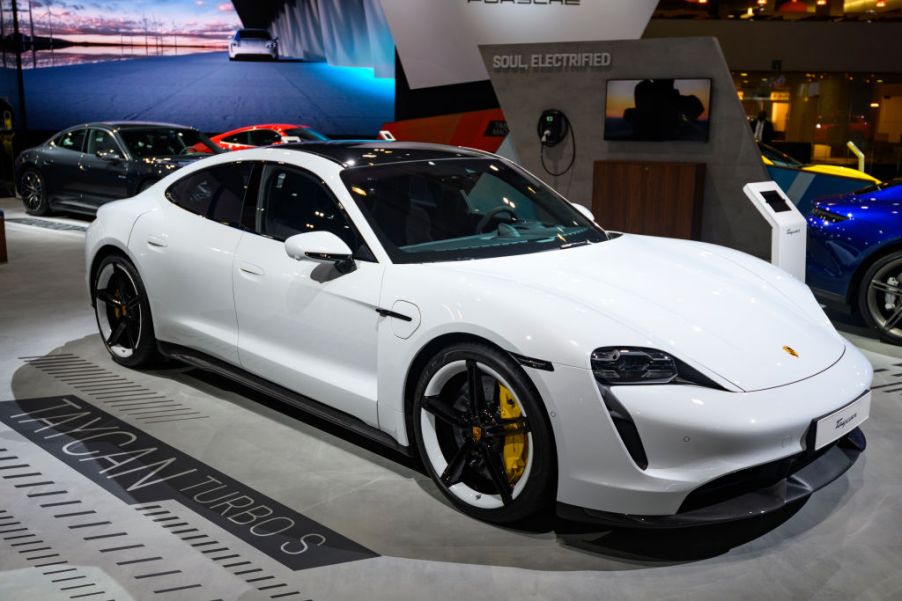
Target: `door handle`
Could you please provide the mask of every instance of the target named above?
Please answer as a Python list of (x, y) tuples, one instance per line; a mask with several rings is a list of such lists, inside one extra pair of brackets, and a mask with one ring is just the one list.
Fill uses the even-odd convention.
[(244, 262), (239, 262), (239, 270), (244, 273), (250, 275), (258, 276), (262, 276), (266, 273), (262, 267), (250, 263)]
[(148, 236), (147, 240), (147, 244), (152, 247), (164, 248), (168, 246), (167, 242), (160, 238), (155, 236)]

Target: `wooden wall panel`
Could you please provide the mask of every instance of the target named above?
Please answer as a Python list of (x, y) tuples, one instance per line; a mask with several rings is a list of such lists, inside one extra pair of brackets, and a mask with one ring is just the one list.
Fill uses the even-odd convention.
[(690, 239), (700, 239), (705, 179), (705, 164), (643, 161), (598, 161), (594, 163), (592, 209), (599, 223), (607, 229), (632, 233)]

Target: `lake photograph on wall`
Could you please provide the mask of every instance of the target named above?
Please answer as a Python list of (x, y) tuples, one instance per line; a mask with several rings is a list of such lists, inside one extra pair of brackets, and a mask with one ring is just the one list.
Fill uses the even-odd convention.
[(709, 134), (711, 94), (711, 79), (652, 79), (608, 80), (606, 94), (604, 139), (610, 141), (684, 141), (707, 142)]
[[(256, 123), (300, 123), (333, 136), (373, 136), (383, 123), (394, 118), (394, 43), (379, 2), (344, 4), (339, 0), (303, 3), (298, 11), (290, 0), (260, 3), (249, 0), (91, 0), (19, 0), (18, 20), (22, 35), (21, 62), (29, 129), (52, 132), (81, 122), (132, 120), (179, 122), (212, 134)], [(11, 4), (0, 0), (0, 23), (12, 22)]]

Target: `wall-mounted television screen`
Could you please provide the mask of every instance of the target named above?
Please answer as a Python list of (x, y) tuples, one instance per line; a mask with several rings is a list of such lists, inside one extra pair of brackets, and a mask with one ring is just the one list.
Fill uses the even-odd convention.
[(711, 89), (711, 79), (636, 79), (632, 80), (608, 80), (606, 97), (604, 139), (611, 141), (707, 141), (709, 136)]

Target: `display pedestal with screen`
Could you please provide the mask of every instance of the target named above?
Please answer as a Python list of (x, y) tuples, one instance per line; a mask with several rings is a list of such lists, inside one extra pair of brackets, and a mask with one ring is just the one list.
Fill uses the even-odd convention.
[(804, 282), (805, 277), (807, 229), (806, 220), (791, 201), (773, 181), (750, 183), (744, 186), (743, 191), (757, 209), (766, 219), (772, 230), (771, 251), (771, 262)]

